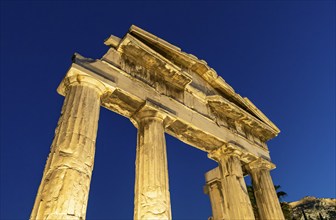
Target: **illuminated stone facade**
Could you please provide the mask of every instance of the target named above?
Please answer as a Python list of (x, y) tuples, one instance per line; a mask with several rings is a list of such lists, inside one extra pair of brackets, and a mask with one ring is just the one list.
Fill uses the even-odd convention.
[(260, 214), (263, 219), (284, 219), (273, 185), (269, 170), (273, 168), (266, 142), (278, 134), (279, 130), (271, 121), (246, 98), (240, 97), (205, 61), (184, 52), (179, 48), (133, 25), (122, 39), (112, 36), (104, 42), (110, 48), (101, 59), (96, 60), (74, 55), (72, 64), (57, 91), (66, 97), (64, 103), (49, 155), (30, 219), (85, 219), (92, 171), (93, 166), (100, 105), (130, 119), (138, 131), (134, 207), (134, 219), (172, 219), (171, 211), (165, 137), (165, 132), (190, 145), (208, 153), (209, 157), (218, 162), (218, 168), (206, 174), (206, 182), (205, 191), (209, 194), (212, 207), (212, 219), (254, 219), (243, 176), (249, 173), (252, 178)]

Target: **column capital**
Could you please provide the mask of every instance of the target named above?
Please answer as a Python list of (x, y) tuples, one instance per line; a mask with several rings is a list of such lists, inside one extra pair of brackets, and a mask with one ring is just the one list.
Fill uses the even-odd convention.
[(221, 158), (228, 157), (232, 156), (240, 158), (243, 154), (243, 152), (235, 145), (231, 143), (227, 143), (229, 144), (223, 145), (223, 146), (212, 151), (208, 153), (208, 158), (212, 159), (216, 161), (219, 161)]
[(218, 162), (219, 166), (224, 203), (223, 209), (227, 216), (228, 217), (224, 219), (254, 219), (251, 203), (248, 197), (246, 186), (243, 175), (242, 166), (242, 158), (244, 155), (243, 149), (233, 143), (227, 143), (227, 144), (211, 152), (210, 152), (208, 156)]
[(62, 95), (65, 96), (70, 86), (76, 85), (80, 85), (87, 86), (94, 89), (101, 95), (108, 92), (113, 92), (115, 88), (110, 87), (112, 86), (107, 85), (98, 79), (91, 76), (73, 67), (68, 71), (68, 73), (67, 74), (60, 84), (57, 89), (57, 92)]
[(267, 170), (271, 170), (275, 168), (277, 166), (271, 162), (261, 158), (259, 158), (245, 165), (245, 167), (248, 171), (252, 171), (258, 169), (258, 170), (262, 169)]
[(135, 111), (130, 118), (131, 122), (137, 127), (137, 126), (142, 120), (151, 119), (162, 121), (164, 125), (165, 128), (166, 126), (166, 122), (167, 120), (170, 121), (167, 113), (158, 106), (147, 100), (147, 101), (144, 102), (142, 106)]
[(108, 89), (104, 84), (104, 83), (92, 77), (87, 75), (83, 75), (79, 74), (80, 75), (75, 75), (67, 77), (64, 80), (64, 84), (66, 91), (68, 87), (74, 85), (79, 85), (88, 86), (93, 88), (97, 90), (100, 95), (108, 91)]
[(220, 182), (221, 180), (221, 176), (220, 171), (218, 165), (217, 167), (205, 173), (205, 179), (207, 184), (210, 184), (214, 182)]
[(270, 173), (270, 170), (275, 168), (274, 164), (262, 158), (258, 158), (252, 162), (245, 165), (246, 169), (250, 174), (251, 178), (257, 205), (260, 219), (276, 219), (283, 220), (285, 219), (278, 199)]

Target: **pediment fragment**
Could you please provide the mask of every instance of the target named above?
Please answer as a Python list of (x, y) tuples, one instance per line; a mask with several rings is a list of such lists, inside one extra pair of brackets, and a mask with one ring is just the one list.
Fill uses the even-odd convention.
[(273, 129), (275, 133), (281, 132), (249, 99), (241, 97), (240, 95), (236, 93), (232, 87), (221, 77), (217, 74), (215, 70), (208, 66), (207, 62), (199, 59), (195, 56), (184, 52), (179, 48), (156, 36), (134, 25), (133, 24), (129, 30), (128, 35), (132, 35), (136, 39), (144, 44), (149, 48), (154, 51), (158, 54), (166, 59), (186, 72), (190, 71), (194, 72), (200, 76), (210, 85), (222, 96), (226, 99), (238, 106), (243, 110), (247, 112), (251, 115), (257, 119), (262, 121)]

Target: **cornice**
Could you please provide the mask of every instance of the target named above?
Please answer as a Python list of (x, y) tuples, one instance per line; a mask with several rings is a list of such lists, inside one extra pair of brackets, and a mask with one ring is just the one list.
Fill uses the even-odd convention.
[(216, 95), (206, 97), (207, 102), (214, 114), (224, 118), (229, 118), (249, 128), (253, 135), (260, 137), (266, 141), (274, 137), (278, 134), (278, 131), (271, 127), (267, 124), (249, 113), (242, 109), (238, 106), (221, 96)]

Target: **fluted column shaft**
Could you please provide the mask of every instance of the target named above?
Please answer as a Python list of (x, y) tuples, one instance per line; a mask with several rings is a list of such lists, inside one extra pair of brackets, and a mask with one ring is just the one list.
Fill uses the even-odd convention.
[(205, 193), (209, 195), (212, 211), (212, 219), (215, 220), (220, 220), (227, 219), (227, 217), (225, 217), (224, 208), (224, 197), (222, 191), (221, 176), (220, 172), (219, 167), (217, 167), (205, 173), (206, 184), (204, 188)]
[(220, 181), (213, 181), (215, 182), (208, 183), (206, 187), (207, 187), (207, 194), (209, 195), (211, 204), (212, 212), (212, 216), (214, 220), (221, 220), (225, 219), (224, 216), (223, 203), (224, 205), (224, 199), (222, 194), (221, 183)]
[(40, 220), (45, 219), (67, 219), (85, 219), (89, 191), (92, 172), (94, 161), (95, 147), (100, 106), (100, 95), (102, 91), (100, 87), (92, 83), (91, 79), (75, 77), (77, 78), (68, 81), (67, 89), (61, 114), (55, 134), (40, 186), (38, 192), (30, 219), (36, 219)]
[(226, 156), (223, 156), (220, 162), (220, 166), (222, 173), (222, 183), (225, 200), (225, 208), (230, 220), (238, 220), (245, 219), (243, 220), (251, 219), (255, 219), (254, 216), (252, 207), (249, 199), (245, 181), (244, 180), (241, 163), (238, 157), (234, 155), (230, 155)]
[(224, 198), (224, 211), (227, 216), (228, 220), (254, 220), (255, 218), (253, 212), (252, 206), (249, 198), (248, 193), (244, 179), (243, 174), (242, 167), (239, 156), (239, 151), (228, 149), (219, 149), (208, 156), (218, 161), (222, 179), (222, 190)]
[(137, 114), (136, 118), (138, 130), (138, 134), (136, 158), (135, 199), (134, 220), (171, 219), (171, 212), (167, 162), (166, 147), (164, 132), (163, 117), (155, 112), (151, 111), (142, 111)]
[(275, 168), (271, 164), (265, 161), (258, 160), (253, 162), (247, 166), (250, 174), (252, 178), (252, 182), (255, 196), (258, 208), (258, 211), (261, 219), (278, 220), (283, 220), (285, 219), (279, 202), (270, 173), (270, 169)]

